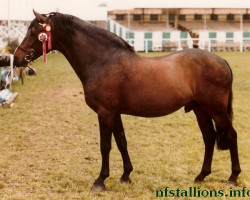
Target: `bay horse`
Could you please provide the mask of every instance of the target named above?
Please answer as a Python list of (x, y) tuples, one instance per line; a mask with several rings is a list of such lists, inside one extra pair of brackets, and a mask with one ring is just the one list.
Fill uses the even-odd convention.
[[(210, 174), (213, 154), (216, 140), (219, 149), (224, 150), (229, 149), (231, 157), (232, 169), (228, 182), (236, 185), (238, 176), (241, 171), (239, 161), (237, 142), (237, 134), (232, 125), (232, 84), (233, 78), (231, 68), (225, 60), (214, 54), (203, 50), (195, 49), (184, 50), (165, 56), (148, 58), (136, 54), (132, 47), (121, 38), (110, 32), (73, 16), (59, 13), (41, 14), (34, 11), (35, 18), (31, 23), (24, 39), (16, 50), (14, 55), (15, 65), (22, 66), (44, 54), (44, 48), (48, 47), (50, 50), (46, 50), (45, 54), (51, 50), (59, 50), (70, 63), (83, 85), (86, 103), (98, 116), (100, 135), (100, 148), (102, 159), (102, 163), (99, 177), (94, 182), (92, 189), (97, 190), (105, 190), (104, 180), (109, 176), (109, 156), (111, 148), (111, 138), (113, 134), (123, 160), (124, 171), (121, 177), (120, 182), (130, 182), (129, 176), (133, 169), (127, 148), (127, 144), (121, 114), (145, 117), (158, 117), (171, 114), (184, 106), (186, 112), (193, 111), (196, 116), (203, 138), (205, 146), (204, 162), (200, 173), (195, 179), (196, 183), (202, 181)], [(49, 37), (45, 43), (41, 41), (40, 34), (46, 32)]]

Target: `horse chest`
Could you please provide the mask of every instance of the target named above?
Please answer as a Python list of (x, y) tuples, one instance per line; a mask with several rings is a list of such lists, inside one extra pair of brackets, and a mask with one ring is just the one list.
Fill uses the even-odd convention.
[(119, 102), (119, 97), (117, 89), (116, 89), (112, 87), (107, 88), (103, 87), (99, 86), (101, 87), (95, 87), (91, 89), (85, 90), (85, 100), (88, 106), (96, 112), (101, 109), (112, 111), (117, 109)]

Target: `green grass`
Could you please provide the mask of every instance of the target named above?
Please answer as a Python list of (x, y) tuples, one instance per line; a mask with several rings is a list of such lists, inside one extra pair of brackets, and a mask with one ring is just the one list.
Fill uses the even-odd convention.
[[(99, 148), (99, 132), (96, 114), (85, 104), (81, 83), (64, 57), (60, 54), (50, 54), (48, 58), (48, 64), (43, 64), (41, 59), (37, 60), (34, 65), (38, 72), (37, 76), (26, 76), (24, 86), (19, 82), (13, 83), (12, 91), (18, 91), (20, 95), (11, 109), (0, 109), (1, 122), (0, 127), (0, 199), (9, 200), (60, 199), (102, 199), (106, 200), (115, 199), (155, 199), (155, 190), (164, 189), (167, 185), (172, 189), (187, 189), (194, 186), (209, 190), (215, 189), (228, 191), (232, 187), (225, 184), (231, 172), (231, 166), (229, 152), (215, 150), (211, 175), (207, 177), (204, 183), (196, 184), (192, 181), (200, 171), (203, 159), (204, 147), (201, 134), (193, 113), (184, 114), (183, 109), (165, 117), (149, 119), (130, 116), (122, 116), (128, 142), (128, 148), (134, 168), (131, 176), (132, 184), (120, 184), (119, 180), (123, 170), (121, 157), (113, 139), (110, 160), (110, 177), (105, 181), (108, 191), (102, 192), (94, 192), (90, 190), (93, 182), (99, 174), (101, 159)], [(239, 152), (242, 171), (239, 177), (240, 190), (244, 185), (250, 190), (250, 126), (248, 117), (250, 110), (250, 66), (249, 61), (250, 53), (226, 52), (228, 53), (217, 53), (228, 61), (233, 69), (234, 77), (234, 126), (238, 133)], [(146, 56), (156, 56), (160, 53), (153, 53)]]

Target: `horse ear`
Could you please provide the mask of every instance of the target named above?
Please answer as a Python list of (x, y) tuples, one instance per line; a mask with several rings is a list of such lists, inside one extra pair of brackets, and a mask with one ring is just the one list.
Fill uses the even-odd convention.
[(45, 23), (47, 19), (48, 18), (44, 16), (37, 12), (33, 9), (33, 12), (35, 16), (40, 23)]

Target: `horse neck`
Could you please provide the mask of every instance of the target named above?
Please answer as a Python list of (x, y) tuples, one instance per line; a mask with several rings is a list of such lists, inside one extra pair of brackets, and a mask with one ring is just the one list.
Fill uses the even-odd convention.
[(85, 36), (81, 33), (80, 32), (76, 32), (76, 34), (72, 35), (63, 34), (63, 33), (59, 31), (60, 32), (56, 32), (56, 34), (52, 35), (52, 38), (54, 38), (53, 45), (53, 49), (60, 51), (66, 58), (82, 82), (84, 82), (88, 77), (89, 76), (88, 71), (88, 66), (91, 65), (94, 59), (95, 54), (93, 50), (92, 50), (94, 45), (91, 42), (84, 39)]
[(75, 34), (66, 34), (62, 31), (57, 30), (52, 36), (53, 44), (53, 49), (58, 50), (64, 55), (71, 65), (84, 85), (88, 79), (95, 76), (96, 74), (104, 69), (103, 64), (107, 62), (107, 59), (115, 54), (122, 54), (123, 52), (128, 50), (119, 49), (108, 46), (107, 44), (113, 41), (105, 41), (101, 43), (94, 37), (98, 37), (98, 33), (88, 33), (87, 30), (75, 31)]

